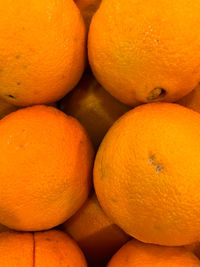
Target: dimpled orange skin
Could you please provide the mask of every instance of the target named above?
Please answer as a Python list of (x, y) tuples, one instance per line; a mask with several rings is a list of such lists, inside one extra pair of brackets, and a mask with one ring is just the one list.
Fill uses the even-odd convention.
[(70, 238), (67, 234), (57, 230), (52, 230), (50, 231), (42, 232), (38, 232), (34, 233), (35, 253), (35, 267), (68, 267), (66, 266), (73, 267), (88, 267), (83, 253), (76, 243)]
[(84, 75), (80, 82), (77, 86), (71, 93), (65, 96), (61, 102), (60, 108), (67, 114), (72, 116), (79, 120), (80, 123), (84, 126), (88, 133), (93, 143), (96, 150), (97, 150), (104, 136), (113, 123), (117, 119), (131, 108), (118, 101), (108, 93), (102, 87), (96, 80), (92, 74), (88, 70)]
[(200, 230), (200, 195), (198, 189), (200, 186), (200, 167), (199, 163), (200, 153), (200, 114), (177, 104), (167, 103), (151, 103), (137, 107), (123, 115), (109, 130), (100, 146), (95, 160), (94, 173), (94, 184), (98, 199), (103, 209), (110, 218), (126, 232), (137, 239), (147, 243), (153, 243), (161, 245), (175, 246), (179, 246), (192, 243), (199, 240)]
[(177, 103), (184, 106), (188, 108), (190, 108), (200, 113), (200, 83), (194, 90), (184, 97), (180, 99)]
[(93, 149), (90, 141), (83, 127), (79, 124), (77, 120), (52, 107), (42, 106), (43, 105), (25, 108), (12, 113), (3, 118), (0, 122), (0, 148), (1, 152), (0, 163), (0, 196), (0, 223), (10, 228), (17, 230), (24, 230), (31, 231), (49, 229), (64, 222), (77, 211), (87, 198), (90, 190), (90, 181), (93, 162)]
[(162, 266), (169, 267), (196, 267), (200, 266), (200, 262), (196, 256), (192, 253), (183, 248), (179, 247), (165, 247), (142, 243), (135, 240), (131, 240), (122, 247), (112, 258), (107, 267), (141, 267), (139, 266), (146, 267), (164, 267)]
[(10, 1), (3, 1), (0, 8), (0, 73), (0, 96), (11, 103), (20, 106), (49, 103), (59, 100), (75, 86), (81, 77), (85, 65), (86, 55), (86, 32), (84, 22), (79, 10), (73, 0), (46, 0), (42, 1), (38, 0), (21, 0), (14, 1), (11, 6)]
[(46, 232), (26, 233), (12, 232), (8, 232), (0, 233), (0, 266), (5, 267), (47, 267), (64, 267), (68, 266), (73, 267), (87, 267), (86, 261), (82, 252), (76, 243), (67, 235), (60, 231), (52, 230)]
[(163, 0), (159, 1), (155, 0), (146, 1), (126, 0), (103, 0), (99, 8), (93, 17), (90, 27), (88, 42), (89, 61), (94, 74), (103, 87), (119, 100), (127, 104), (132, 105), (154, 101), (160, 101), (173, 102), (181, 98), (195, 88), (199, 81), (200, 73), (200, 29), (198, 26), (200, 23), (200, 8), (199, 1), (180, 0), (176, 1), (170, 0)]
[(87, 27), (88, 29), (90, 24), (90, 23), (93, 16), (96, 11), (99, 7), (102, 0), (74, 0), (77, 5), (79, 8), (84, 19), (85, 23)]
[(95, 194), (92, 194), (89, 198), (77, 213), (64, 223), (60, 228), (71, 235), (81, 248), (85, 254), (86, 257), (91, 266), (99, 267), (105, 266), (106, 263), (112, 256), (124, 243), (131, 238), (127, 235), (106, 216), (99, 204)]

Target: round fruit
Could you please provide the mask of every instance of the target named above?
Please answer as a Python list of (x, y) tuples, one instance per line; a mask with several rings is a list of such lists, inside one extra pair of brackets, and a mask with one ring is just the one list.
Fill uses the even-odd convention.
[(144, 242), (170, 246), (190, 244), (199, 240), (200, 232), (200, 196), (198, 188), (200, 188), (200, 114), (177, 104), (167, 103), (150, 103), (138, 107), (128, 112), (119, 119), (110, 129), (106, 135), (98, 151), (94, 168), (94, 184), (98, 199), (101, 205), (108, 216), (127, 233), (136, 238)]
[(172, 102), (177, 100), (185, 95), (195, 88), (199, 81), (200, 73), (200, 15), (200, 9), (199, 0), (189, 1), (191, 0), (163, 0), (159, 1), (155, 0), (143, 0), (139, 1), (131, 0), (103, 0), (99, 8), (93, 17), (90, 27), (88, 43), (90, 65), (97, 79), (101, 85), (120, 101), (130, 105), (155, 101), (163, 101)]
[(200, 262), (196, 256), (192, 253), (181, 247), (177, 248), (173, 247), (165, 247), (147, 244), (144, 244), (135, 240), (131, 240), (122, 247), (112, 258), (107, 266), (108, 267), (140, 267), (138, 266), (147, 267), (164, 267), (162, 266), (169, 267), (196, 267), (200, 266)]
[(75, 89), (62, 100), (61, 105), (61, 110), (79, 120), (79, 121), (85, 128), (90, 136), (95, 148), (97, 149), (103, 138), (105, 134), (114, 122), (118, 118), (131, 108), (119, 102), (102, 88), (95, 79), (90, 72), (87, 72), (81, 81)]
[(30, 233), (8, 232), (0, 233), (0, 266), (9, 267), (17, 266), (24, 267), (33, 267), (31, 266), (40, 267), (44, 266), (53, 267), (69, 266), (72, 267), (86, 267), (87, 265), (83, 253), (73, 240), (64, 233), (60, 231), (53, 230), (46, 232)]
[(84, 22), (79, 10), (73, 0), (42, 0), (19, 0), (12, 3), (8, 1), (1, 2), (0, 13), (0, 52), (1, 56), (0, 61), (0, 90), (0, 97), (13, 104), (20, 106), (45, 103), (50, 103), (59, 100), (75, 86), (81, 77), (84, 68), (86, 56), (86, 32)]
[(101, 208), (99, 204), (95, 194), (92, 194), (89, 198), (77, 213), (64, 223), (61, 227), (61, 229), (70, 234), (73, 238), (78, 244), (83, 251), (87, 259), (91, 266), (99, 267), (105, 266), (106, 263), (112, 256), (130, 237), (127, 235), (107, 217)]
[(52, 107), (42, 106), (34, 106), (19, 110), (8, 115), (0, 121), (0, 148), (1, 152), (0, 163), (0, 223), (10, 228), (18, 230), (26, 230), (31, 231), (49, 229), (63, 222), (71, 216), (77, 211), (87, 198), (90, 188), (90, 177), (92, 168), (93, 154), (93, 149), (85, 131), (77, 120)]
[(200, 83), (194, 90), (184, 97), (182, 98), (178, 101), (176, 102), (179, 104), (192, 109), (200, 113)]

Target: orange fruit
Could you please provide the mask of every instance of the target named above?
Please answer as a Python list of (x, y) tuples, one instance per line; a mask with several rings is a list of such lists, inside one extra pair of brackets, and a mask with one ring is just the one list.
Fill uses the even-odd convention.
[(0, 161), (0, 222), (10, 228), (17, 230), (26, 230), (31, 231), (49, 229), (62, 223), (77, 211), (87, 198), (90, 188), (90, 177), (92, 168), (93, 154), (93, 150), (89, 139), (85, 131), (77, 120), (52, 107), (42, 106), (34, 106), (18, 110), (8, 115), (0, 121), (0, 148), (1, 152)]
[(62, 231), (63, 230), (72, 236), (72, 237), (78, 244), (83, 251), (89, 263), (93, 266), (104, 266), (111, 257), (130, 237), (127, 235), (107, 217), (101, 208), (99, 204), (95, 194), (92, 194), (89, 198), (77, 213), (64, 223), (61, 227)]
[(5, 100), (0, 98), (0, 119), (7, 115), (8, 114), (12, 112), (17, 110), (19, 108), (10, 103), (5, 101)]
[(66, 266), (75, 267), (87, 267), (87, 264), (84, 255), (81, 250), (75, 242), (66, 234), (61, 231), (55, 230), (50, 230), (52, 231), (34, 233), (35, 256), (35, 267), (46, 267), (44, 266), (53, 267), (68, 267)]
[(87, 27), (88, 29), (90, 24), (90, 23), (93, 16), (97, 9), (98, 9), (101, 2), (101, 0), (74, 0), (77, 5), (79, 8), (84, 19), (85, 23)]
[(22, 106), (45, 103), (50, 103), (59, 100), (75, 86), (81, 77), (84, 69), (86, 58), (86, 32), (85, 25), (79, 10), (73, 0), (62, 0), (58, 1), (54, 0), (20, 0), (12, 3), (12, 9), (9, 1), (2, 2), (0, 9), (0, 40), (1, 38), (0, 49), (1, 55), (0, 59), (1, 63), (0, 72), (0, 96), (11, 103), (17, 105)]
[(34, 245), (33, 234), (29, 233), (7, 232), (3, 232), (1, 233), (0, 234), (0, 266), (5, 267), (30, 267), (34, 266), (36, 267), (36, 265), (34, 265)]
[(81, 81), (74, 90), (63, 99), (60, 106), (61, 110), (79, 120), (79, 121), (84, 127), (87, 131), (93, 143), (95, 148), (97, 149), (105, 134), (114, 122), (119, 117), (130, 109), (129, 107), (121, 103), (114, 98), (101, 87), (90, 72), (86, 72)]
[(51, 231), (34, 233), (30, 233), (8, 232), (0, 233), (0, 266), (9, 267), (42, 267), (46, 266), (51, 267), (62, 267), (66, 266), (75, 267), (86, 267), (87, 265), (83, 253), (74, 241), (64, 233), (60, 231), (53, 230)]
[(176, 102), (179, 104), (192, 109), (200, 113), (200, 83), (194, 90), (184, 97), (182, 98), (178, 101)]
[(100, 146), (95, 160), (94, 173), (94, 184), (98, 199), (102, 207), (108, 216), (120, 227), (127, 233), (139, 240), (148, 243), (153, 243), (161, 245), (178, 246), (189, 244), (199, 240), (200, 232), (200, 195), (198, 189), (200, 186), (200, 166), (199, 162), (200, 156), (200, 114), (192, 110), (177, 104), (167, 103), (149, 103), (135, 108), (124, 115), (111, 127)]
[(155, 101), (162, 101), (173, 102), (184, 96), (194, 89), (199, 82), (200, 72), (200, 30), (199, 26), (200, 22), (200, 8), (199, 1), (179, 0), (175, 1), (171, 0), (151, 0), (147, 1), (123, 0), (103, 0), (99, 8), (93, 17), (90, 27), (88, 43), (89, 59), (93, 72), (101, 85), (120, 101), (130, 105)]
[(156, 267), (164, 267), (162, 266), (169, 267), (195, 267), (200, 266), (200, 262), (196, 256), (192, 253), (183, 248), (179, 247), (165, 247), (154, 245), (148, 244), (144, 244), (135, 240), (131, 240), (124, 245), (112, 258), (107, 266), (108, 267), (141, 267), (139, 266), (145, 267), (149, 266)]

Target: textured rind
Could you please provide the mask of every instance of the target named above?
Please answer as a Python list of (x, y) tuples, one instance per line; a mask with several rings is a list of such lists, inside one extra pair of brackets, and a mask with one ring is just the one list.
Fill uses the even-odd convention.
[(172, 267), (170, 266), (177, 267), (196, 267), (200, 266), (200, 262), (196, 256), (192, 253), (188, 251), (184, 248), (178, 247), (179, 248), (173, 247), (165, 247), (148, 244), (144, 244), (135, 240), (132, 240), (125, 244), (112, 258), (107, 266), (108, 267), (137, 267), (141, 266), (146, 267), (150, 266), (157, 267)]
[(75, 86), (81, 77), (85, 65), (86, 55), (86, 29), (80, 12), (73, 0), (46, 0), (42, 1), (38, 0), (20, 0), (10, 4), (10, 1), (3, 1), (0, 7), (0, 74), (0, 96), (13, 104), (20, 106), (49, 103), (59, 100)]
[(52, 107), (42, 106), (34, 106), (19, 110), (8, 115), (0, 121), (0, 148), (1, 152), (0, 163), (0, 196), (0, 223), (13, 229), (32, 231), (49, 229), (65, 221), (77, 211), (87, 198), (90, 190), (93, 159), (93, 149), (90, 141), (84, 129), (77, 120)]
[(38, 232), (32, 233), (12, 232), (8, 232), (0, 233), (0, 266), (5, 267), (47, 267), (45, 266), (54, 267), (88, 267), (84, 256), (81, 250), (75, 242), (66, 234), (60, 231), (56, 230), (50, 230), (52, 231)]
[(144, 242), (165, 245), (183, 245), (198, 241), (200, 233), (200, 195), (198, 189), (200, 186), (200, 166), (199, 162), (200, 156), (200, 115), (196, 112), (176, 104), (164, 103), (150, 104), (142, 105), (123, 115), (110, 129), (104, 139), (96, 156), (94, 170), (94, 184), (98, 199), (101, 205), (108, 216), (127, 233)]
[(84, 255), (81, 250), (75, 242), (66, 234), (60, 231), (56, 230), (52, 230), (50, 231), (42, 232), (38, 232), (34, 233), (35, 247), (35, 267), (68, 267), (66, 266), (75, 267), (87, 267), (87, 264)]
[(30, 233), (7, 232), (6, 232), (2, 232), (4, 233), (0, 233), (0, 266), (5, 267), (37, 267), (33, 265), (33, 235)]
[(200, 73), (200, 29), (198, 26), (200, 23), (200, 8), (199, 1), (180, 0), (176, 1), (170, 0), (162, 0), (158, 2), (157, 0), (144, 1), (130, 0), (103, 0), (92, 20), (90, 27), (88, 42), (89, 60), (94, 74), (103, 87), (119, 100), (127, 104), (132, 105), (140, 103), (148, 102), (148, 96), (154, 88), (163, 88), (166, 92), (166, 96), (156, 99), (159, 101), (163, 100), (172, 102), (177, 100), (185, 95), (195, 88), (199, 81)]

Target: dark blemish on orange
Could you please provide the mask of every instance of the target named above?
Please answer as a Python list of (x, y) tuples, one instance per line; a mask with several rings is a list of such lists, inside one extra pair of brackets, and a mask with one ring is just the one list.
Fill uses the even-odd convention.
[(155, 156), (153, 155), (151, 156), (150, 156), (148, 160), (150, 164), (154, 167), (155, 167), (156, 173), (159, 173), (164, 170), (163, 166), (159, 163), (155, 162)]
[(16, 98), (12, 95), (8, 95), (8, 97), (15, 99)]

